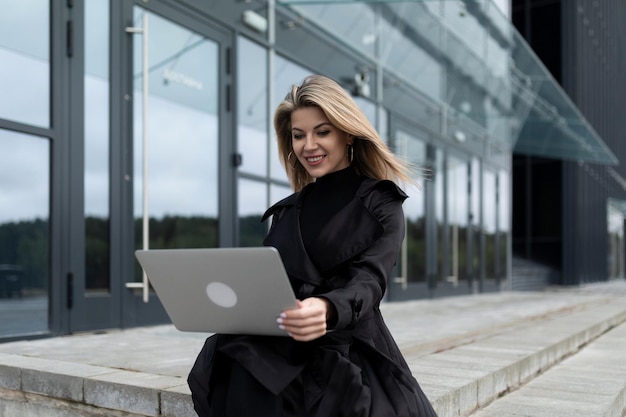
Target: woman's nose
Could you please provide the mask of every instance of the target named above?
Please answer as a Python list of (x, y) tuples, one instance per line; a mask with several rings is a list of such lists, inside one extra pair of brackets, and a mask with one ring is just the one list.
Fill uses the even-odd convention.
[(317, 146), (317, 142), (314, 136), (315, 135), (307, 135), (306, 139), (305, 140), (305, 148), (306, 150), (315, 149)]

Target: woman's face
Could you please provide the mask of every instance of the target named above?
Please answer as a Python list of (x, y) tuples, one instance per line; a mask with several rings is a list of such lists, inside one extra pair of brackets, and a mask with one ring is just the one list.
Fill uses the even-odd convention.
[(348, 157), (347, 145), (352, 143), (352, 138), (346, 133), (339, 130), (330, 123), (321, 109), (317, 107), (304, 107), (291, 112), (291, 124), (292, 146), (294, 154), (312, 177), (319, 178), (327, 174), (347, 168), (350, 164)]

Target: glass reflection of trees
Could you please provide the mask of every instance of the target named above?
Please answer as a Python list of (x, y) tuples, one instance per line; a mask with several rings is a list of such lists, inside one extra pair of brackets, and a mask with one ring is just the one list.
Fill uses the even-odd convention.
[[(134, 37), (134, 67), (135, 75), (133, 89), (134, 114), (133, 139), (133, 199), (135, 248), (143, 248), (143, 217), (147, 218), (148, 249), (215, 247), (218, 245), (218, 140), (219, 136), (218, 97), (219, 85), (218, 80), (219, 46), (215, 41), (139, 7), (135, 7), (135, 22), (139, 26), (144, 13), (148, 15), (150, 31), (148, 74), (149, 90), (143, 92), (142, 52), (142, 37)], [(147, 113), (143, 113), (144, 93), (147, 93)], [(143, 168), (145, 161), (150, 168), (145, 179)], [(136, 264), (136, 280), (142, 275), (140, 267)], [(144, 206), (144, 186), (146, 186), (148, 206)], [(146, 133), (147, 142), (142, 142)]]
[(109, 30), (108, 1), (92, 1), (85, 4), (85, 49), (84, 100), (84, 170), (85, 244), (85, 288), (89, 291), (108, 292), (110, 288), (110, 263), (109, 162), (109, 150), (109, 88)]
[(448, 187), (447, 198), (449, 234), (449, 250), (448, 281), (456, 286), (459, 281), (467, 280), (467, 247), (469, 206), (468, 197), (468, 162), (449, 155), (447, 165), (447, 175)]
[[(47, 294), (48, 275), (48, 258), (49, 224), (46, 218), (35, 218), (37, 219), (0, 223), (0, 298), (4, 298), (32, 296), (38, 296)], [(11, 274), (17, 276), (17, 281), (8, 278)]]
[(497, 219), (497, 198), (496, 177), (495, 173), (488, 170), (484, 170), (483, 175), (483, 230), (485, 246), (485, 263), (484, 267), (485, 273), (485, 278), (490, 279), (496, 278), (496, 271)]
[(406, 223), (406, 259), (401, 261), (400, 265), (405, 265), (406, 269), (401, 272), (406, 274), (407, 282), (425, 282), (426, 278), (426, 230), (425, 197), (424, 168), (427, 160), (426, 155), (426, 144), (417, 138), (405, 132), (398, 130), (396, 134), (396, 146), (399, 154), (414, 167), (420, 167), (411, 175), (418, 186), (406, 185), (405, 190), (410, 197), (405, 201), (404, 208)]
[(42, 332), (48, 329), (48, 302), (50, 251), (49, 194), (50, 174), (50, 142), (46, 139), (0, 129), (0, 312), (0, 336)]
[(2, 203), (0, 213), (0, 266), (3, 271), (0, 276), (0, 297), (13, 294), (2, 294), (3, 288), (8, 285), (7, 276), (13, 268), (19, 276), (20, 295), (26, 296), (48, 294), (49, 257), (49, 144), (48, 140), (14, 132), (0, 130), (0, 199)]

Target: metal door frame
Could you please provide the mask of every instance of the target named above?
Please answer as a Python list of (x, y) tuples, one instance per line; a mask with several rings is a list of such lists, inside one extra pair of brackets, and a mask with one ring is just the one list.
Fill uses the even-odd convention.
[[(55, 21), (72, 18), (74, 58), (61, 73), (69, 91), (67, 95), (58, 94), (59, 82), (53, 84), (57, 96), (67, 97), (60, 108), (71, 109), (65, 113), (71, 145), (62, 146), (62, 160), (71, 162), (70, 173), (62, 174), (64, 187), (56, 187), (68, 191), (66, 197), (58, 197), (59, 191), (52, 193), (54, 199), (69, 201), (69, 210), (65, 211), (63, 217), (67, 222), (62, 231), (60, 255), (55, 254), (54, 243), (58, 227), (53, 228), (52, 241), (53, 265), (60, 260), (62, 265), (52, 273), (54, 282), (62, 282), (52, 294), (53, 308), (61, 315), (55, 315), (54, 327), (57, 333), (63, 333), (110, 328), (121, 328), (169, 322), (167, 316), (157, 297), (149, 296), (149, 302), (145, 304), (143, 291), (125, 288), (125, 283), (132, 280), (136, 261), (134, 257), (133, 179), (133, 36), (138, 36), (125, 30), (133, 23), (133, 8), (137, 6), (167, 19), (217, 43), (219, 50), (218, 74), (220, 90), (218, 111), (219, 123), (219, 214), (220, 246), (227, 246), (235, 239), (234, 228), (236, 215), (233, 206), (236, 196), (235, 168), (229, 162), (235, 146), (233, 141), (234, 105), (232, 98), (234, 71), (230, 58), (234, 42), (234, 32), (222, 27), (175, 1), (162, 1), (158, 2), (110, 1), (110, 146), (109, 150), (110, 196), (110, 293), (96, 296), (87, 295), (85, 291), (84, 182), (84, 97), (84, 2), (74, 2), (73, 7), (62, 13), (53, 8), (52, 15), (59, 14)], [(52, 168), (58, 171), (61, 165), (56, 157)], [(59, 216), (58, 201), (53, 207), (56, 220)], [(58, 49), (53, 56), (59, 56)]]

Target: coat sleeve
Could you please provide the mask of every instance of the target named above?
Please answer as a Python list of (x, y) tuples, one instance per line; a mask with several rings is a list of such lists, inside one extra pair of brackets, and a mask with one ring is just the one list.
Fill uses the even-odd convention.
[(355, 326), (361, 316), (371, 312), (381, 301), (386, 288), (386, 284), (392, 269), (396, 262), (405, 231), (405, 221), (402, 205), (405, 197), (400, 195), (394, 190), (385, 188), (374, 190), (371, 197), (364, 202), (383, 228), (383, 233), (369, 247), (349, 261), (347, 270), (350, 278), (344, 286), (318, 296), (326, 299), (334, 306), (335, 314), (329, 321), (329, 328), (338, 329), (351, 328)]

